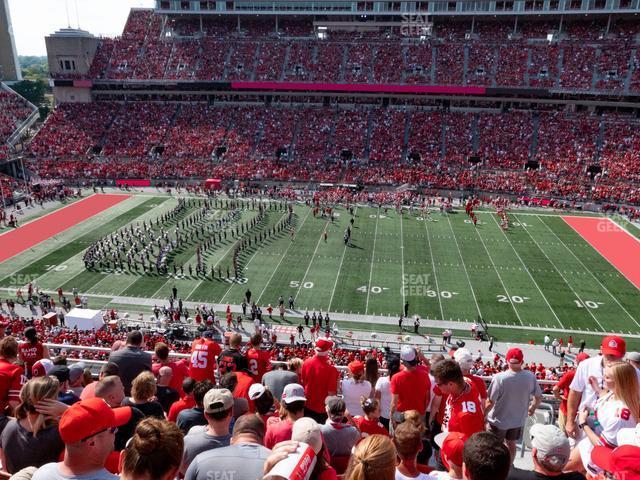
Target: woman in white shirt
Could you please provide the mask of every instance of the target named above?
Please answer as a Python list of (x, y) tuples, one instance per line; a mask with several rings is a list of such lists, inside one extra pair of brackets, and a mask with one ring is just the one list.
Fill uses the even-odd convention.
[(640, 400), (639, 385), (635, 367), (625, 362), (615, 362), (605, 368), (601, 386), (594, 378), (590, 379), (594, 390), (600, 390), (600, 394), (592, 412), (586, 408), (578, 414), (578, 426), (585, 432), (585, 437), (578, 444), (572, 455), (572, 459), (576, 459), (576, 449), (582, 460), (582, 466), (593, 476), (597, 475), (601, 470), (589, 461), (594, 446), (606, 446), (613, 449), (617, 446), (617, 432), (623, 428), (634, 428), (640, 418)]
[(361, 405), (361, 398), (370, 398), (372, 393), (372, 388), (370, 382), (364, 379), (364, 363), (358, 360), (349, 363), (348, 368), (352, 378), (345, 378), (342, 382), (342, 394), (347, 410), (351, 416), (363, 416), (364, 414)]
[(390, 389), (390, 381), (393, 375), (399, 371), (400, 365), (399, 359), (396, 357), (390, 357), (387, 361), (388, 376), (383, 376), (379, 377), (375, 385), (375, 397), (378, 401), (380, 405), (380, 416), (379, 420), (387, 430), (389, 430), (390, 420), (390, 407), (392, 395)]

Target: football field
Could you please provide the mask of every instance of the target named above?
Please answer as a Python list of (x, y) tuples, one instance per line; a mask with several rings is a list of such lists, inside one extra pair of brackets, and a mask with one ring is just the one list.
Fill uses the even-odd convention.
[[(622, 248), (631, 267), (640, 263), (640, 230), (634, 225), (597, 216), (592, 227), (603, 235), (593, 241), (566, 218), (548, 211), (512, 211), (510, 229), (503, 231), (494, 212), (478, 212), (479, 223), (475, 228), (463, 211), (444, 215), (434, 210), (426, 219), (420, 211), (398, 213), (393, 209), (357, 206), (350, 242), (346, 246), (342, 236), (352, 217), (343, 207), (337, 207), (335, 221), (313, 215), (310, 207), (296, 203), (293, 208), (293, 236), (289, 227), (274, 233), (272, 228), (288, 216), (285, 205), (272, 201), (255, 225), (245, 232), (233, 227), (257, 218), (257, 209), (251, 201), (242, 203), (238, 217), (228, 227), (229, 235), (201, 254), (208, 274), (188, 273), (187, 266), (196, 266), (197, 248), (216, 231), (213, 224), (231, 210), (222, 202), (183, 230), (189, 240), (171, 254), (168, 274), (107, 267), (86, 270), (82, 257), (91, 243), (116, 231), (150, 222), (156, 235), (161, 229), (173, 233), (177, 223), (193, 216), (203, 207), (198, 199), (175, 218), (156, 226), (155, 219), (177, 207), (177, 199), (168, 196), (134, 195), (27, 249), (0, 264), (0, 285), (5, 295), (32, 282), (45, 291), (77, 289), (92, 299), (100, 299), (100, 306), (116, 304), (119, 297), (158, 299), (158, 304), (165, 303), (175, 285), (183, 301), (239, 305), (248, 289), (259, 306), (277, 305), (279, 296), (293, 297), (299, 314), (307, 310), (389, 318), (389, 325), (395, 325), (407, 302), (410, 316), (417, 314), (423, 319), (471, 323), (480, 318), (496, 331), (508, 336), (514, 331), (549, 331), (558, 336), (569, 336), (568, 332), (640, 334), (640, 299), (636, 274), (619, 260)], [(255, 239), (239, 253), (239, 278), (226, 274), (232, 264), (233, 252), (243, 240)], [(622, 235), (627, 244), (607, 246), (608, 233), (603, 226)]]

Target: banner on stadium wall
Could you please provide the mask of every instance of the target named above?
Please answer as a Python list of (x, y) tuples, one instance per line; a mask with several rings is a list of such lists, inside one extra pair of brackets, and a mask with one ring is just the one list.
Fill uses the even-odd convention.
[(314, 91), (364, 93), (425, 94), (444, 94), (467, 95), (486, 95), (486, 87), (441, 86), (413, 85), (357, 84), (342, 84), (320, 83), (294, 82), (231, 82), (232, 89), (237, 90), (261, 90), (284, 91)]
[(122, 179), (120, 180), (116, 180), (116, 185), (119, 186), (142, 187), (147, 187), (151, 186), (151, 181), (147, 179)]
[(218, 190), (222, 188), (221, 179), (210, 179), (212, 178), (205, 180), (205, 188), (207, 189), (211, 189)]

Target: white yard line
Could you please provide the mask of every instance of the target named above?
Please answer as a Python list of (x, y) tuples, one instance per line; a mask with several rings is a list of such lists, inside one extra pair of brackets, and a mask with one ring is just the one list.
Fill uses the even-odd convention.
[(402, 300), (401, 311), (404, 312), (405, 298), (405, 294), (404, 281), (405, 277), (404, 264), (404, 246), (403, 223), (403, 212), (401, 209), (400, 222), (400, 230), (401, 244), (400, 248), (401, 256), (401, 271), (402, 275), (401, 280), (401, 290)]
[[(294, 241), (292, 239), (287, 247), (283, 253), (277, 265), (272, 272), (272, 273), (268, 280), (265, 284), (261, 292), (256, 301), (256, 304), (260, 305), (259, 304), (261, 298), (273, 278), (275, 274), (289, 250)], [(308, 218), (313, 208), (309, 208), (308, 212), (303, 221), (298, 229), (298, 233), (301, 231), (302, 227)]]
[(565, 328), (555, 311), (551, 306), (546, 297), (541, 290), (538, 284), (533, 277), (527, 266), (518, 253), (511, 241), (496, 220), (495, 215), (491, 215), (492, 220), (503, 235), (512, 249), (525, 270), (552, 313), (561, 328)]
[[(333, 300), (338, 281), (340, 274), (342, 269), (343, 263), (348, 246), (349, 245), (345, 245), (339, 266), (339, 267), (331, 294), (329, 306), (328, 305), (327, 311), (331, 311), (331, 307)], [(357, 210), (358, 206), (356, 204), (354, 212), (354, 218), (357, 214)]]
[(441, 320), (445, 321), (444, 315), (441, 296), (435, 267), (435, 263), (431, 244), (429, 236), (429, 230), (427, 225), (428, 223), (425, 218), (424, 223), (425, 227), (426, 235), (432, 266), (433, 273), (436, 289), (437, 296), (441, 315)]
[(475, 305), (479, 315), (482, 319), (482, 314), (471, 282), (468, 273), (456, 236), (452, 226), (451, 221), (448, 215), (447, 218), (452, 235), (455, 242), (458, 253), (460, 257), (461, 263), (463, 267), (468, 284), (470, 288)]
[(376, 211), (376, 222), (374, 232), (374, 239), (371, 258), (370, 263), (370, 273), (367, 288), (367, 294), (365, 308), (365, 316), (368, 312), (368, 308), (370, 296), (371, 288), (372, 276), (373, 268), (374, 264), (375, 250), (377, 235), (378, 226), (380, 215), (380, 211), (379, 207)]
[(636, 320), (618, 300), (606, 287), (593, 273), (591, 269), (586, 266), (580, 259), (551, 228), (546, 223), (542, 218), (539, 218), (540, 222), (544, 224), (547, 229), (552, 233), (565, 248), (580, 264), (592, 277), (600, 286), (629, 317), (640, 327), (640, 323)]
[(321, 233), (317, 243), (315, 249), (309, 262), (308, 266), (298, 287), (295, 294), (294, 299), (297, 300), (301, 289), (305, 282), (307, 276), (309, 272), (314, 259), (317, 253), (319, 246), (323, 239), (323, 234), (331, 220), (327, 220), (325, 224), (325, 230)]
[[(256, 250), (247, 263), (246, 262), (245, 268), (249, 266), (249, 265), (256, 256), (261, 249), (260, 247), (256, 245)], [(235, 284), (233, 281), (225, 293), (222, 297), (220, 301), (220, 303), (224, 303), (224, 300), (231, 290)], [(286, 211), (276, 223), (276, 224), (284, 218), (285, 218), (288, 213)]]
[[(567, 280), (563, 274), (557, 267), (553, 261), (549, 258), (545, 250), (541, 248), (536, 239), (532, 236), (523, 222), (519, 221), (516, 215), (514, 215), (514, 219), (518, 220), (524, 230), (527, 234), (533, 241), (537, 247), (543, 254), (547, 260), (553, 267), (579, 301), (582, 302), (588, 312), (594, 320), (600, 327), (604, 332), (604, 329), (602, 325), (595, 316), (593, 312), (585, 305), (582, 299), (570, 284)], [(560, 325), (564, 328), (561, 322)]]
[(483, 238), (478, 231), (478, 229), (474, 227), (474, 229), (484, 248), (490, 261), (497, 276), (509, 300), (509, 304), (511, 305), (518, 320), (522, 326), (525, 326), (518, 312), (514, 303), (511, 299), (512, 297), (507, 289), (505, 284), (487, 248)]

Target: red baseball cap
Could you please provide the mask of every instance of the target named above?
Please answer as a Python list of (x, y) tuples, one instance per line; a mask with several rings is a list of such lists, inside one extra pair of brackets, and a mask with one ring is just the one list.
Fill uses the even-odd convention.
[(450, 468), (448, 461), (450, 461), (458, 467), (462, 467), (463, 461), (463, 454), (464, 444), (468, 437), (464, 433), (458, 432), (444, 432), (435, 436), (434, 440), (441, 450), (441, 458), (444, 465), (447, 470)]
[(316, 341), (315, 348), (317, 354), (322, 355), (328, 355), (333, 346), (333, 342), (330, 340), (321, 338)]
[(624, 357), (626, 350), (626, 344), (625, 340), (620, 337), (616, 336), (608, 336), (603, 338), (601, 346), (601, 351), (603, 355), (611, 355), (620, 358)]
[(599, 467), (615, 475), (616, 478), (622, 480), (640, 480), (640, 447), (629, 445), (624, 445), (613, 449), (603, 446), (594, 447), (591, 454), (591, 461)]
[[(523, 353), (521, 349), (517, 348), (512, 348), (507, 351), (506, 358), (507, 363), (519, 363), (523, 363), (524, 359)], [(515, 360), (515, 362), (512, 362), (512, 360)]]
[(364, 372), (365, 366), (363, 362), (358, 360), (354, 361), (353, 361), (348, 364), (349, 371), (353, 374), (361, 374)]
[(59, 425), (59, 432), (62, 439), (65, 444), (73, 444), (103, 431), (109, 428), (121, 426), (125, 424), (131, 419), (132, 413), (131, 407), (125, 407), (111, 408), (102, 398), (92, 398), (75, 403), (65, 411), (60, 420)]

